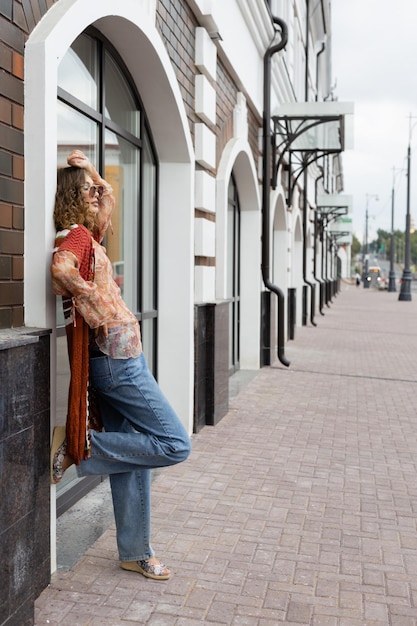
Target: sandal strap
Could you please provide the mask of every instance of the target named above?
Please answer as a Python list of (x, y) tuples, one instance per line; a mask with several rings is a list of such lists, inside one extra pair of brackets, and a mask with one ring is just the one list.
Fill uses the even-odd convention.
[(57, 483), (63, 478), (64, 471), (62, 466), (65, 458), (66, 452), (66, 441), (64, 441), (55, 453), (53, 459), (52, 474), (54, 482)]
[(151, 574), (157, 577), (161, 576), (165, 576), (170, 573), (167, 567), (161, 562), (157, 563), (153, 563), (148, 560), (140, 560), (138, 562), (140, 566), (146, 573)]

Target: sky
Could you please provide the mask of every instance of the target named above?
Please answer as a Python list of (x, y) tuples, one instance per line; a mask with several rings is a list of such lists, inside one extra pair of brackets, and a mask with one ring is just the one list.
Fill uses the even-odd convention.
[[(411, 145), (410, 207), (411, 219), (417, 222), (417, 0), (332, 0), (332, 58), (333, 92), (336, 99), (342, 102), (353, 102), (355, 107), (353, 149), (343, 152), (344, 192), (353, 196), (353, 231), (360, 241), (364, 241), (366, 208), (368, 207), (368, 242), (376, 237), (377, 229), (391, 230), (392, 189), (394, 188), (394, 229), (404, 230), (407, 201), (407, 148)], [(413, 117), (410, 134), (410, 113)]]

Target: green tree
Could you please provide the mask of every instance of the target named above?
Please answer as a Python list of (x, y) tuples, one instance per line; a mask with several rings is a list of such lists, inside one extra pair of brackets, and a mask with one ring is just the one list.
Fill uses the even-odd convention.
[(412, 265), (417, 266), (417, 231), (416, 233), (415, 231), (410, 233), (410, 243), (411, 263)]
[[(370, 243), (369, 248), (373, 253), (383, 255), (388, 259), (390, 258), (391, 250), (391, 233), (382, 229), (378, 229), (377, 234), (377, 238)], [(396, 230), (394, 233), (394, 263), (404, 263), (404, 251), (405, 247), (404, 236), (404, 232), (400, 230)], [(410, 238), (411, 259), (412, 265), (417, 265), (417, 233), (411, 233)]]
[(389, 254), (390, 247), (391, 233), (382, 229), (378, 229), (377, 234), (377, 238), (372, 242), (371, 246), (371, 250), (376, 254), (380, 254), (382, 255)]
[(354, 233), (352, 236), (351, 253), (351, 257), (353, 260), (356, 256), (356, 255), (360, 253), (362, 247), (360, 242)]

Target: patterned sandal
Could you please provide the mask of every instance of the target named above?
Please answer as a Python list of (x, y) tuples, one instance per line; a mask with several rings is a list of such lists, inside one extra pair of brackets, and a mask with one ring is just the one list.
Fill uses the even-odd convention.
[(64, 474), (63, 463), (66, 453), (66, 430), (65, 426), (59, 426), (54, 428), (53, 437), (51, 448), (51, 457), (50, 461), (51, 467), (51, 483), (56, 484), (60, 482)]
[(170, 570), (161, 563), (160, 562), (154, 563), (149, 560), (131, 561), (126, 562), (121, 560), (121, 567), (126, 570), (131, 571), (139, 573), (148, 578), (155, 580), (168, 580), (170, 577)]

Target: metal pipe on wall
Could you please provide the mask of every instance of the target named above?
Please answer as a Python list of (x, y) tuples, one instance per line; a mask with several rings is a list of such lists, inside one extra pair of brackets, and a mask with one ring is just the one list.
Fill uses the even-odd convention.
[[(310, 287), (311, 294), (310, 309), (310, 321), (313, 326), (317, 326), (314, 320), (315, 298), (315, 286), (307, 278), (307, 217), (308, 207), (307, 190), (308, 182), (307, 167), (304, 168), (303, 184), (304, 188), (303, 199), (303, 282)], [(306, 39), (305, 44), (305, 54), (306, 58), (305, 73), (305, 101), (308, 102), (308, 77), (309, 55), (309, 40), (310, 18), (310, 0), (306, 0), (306, 31), (305, 35)]]
[(291, 365), (285, 356), (285, 339), (284, 330), (285, 308), (285, 298), (282, 290), (270, 281), (270, 192), (271, 168), (271, 57), (284, 48), (288, 40), (288, 29), (286, 24), (281, 18), (273, 17), (273, 22), (278, 25), (281, 30), (281, 40), (277, 43), (271, 45), (265, 53), (264, 58), (264, 87), (263, 98), (264, 102), (263, 121), (263, 175), (262, 198), (262, 276), (265, 287), (277, 295), (278, 301), (277, 357), (284, 366)]

